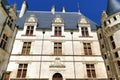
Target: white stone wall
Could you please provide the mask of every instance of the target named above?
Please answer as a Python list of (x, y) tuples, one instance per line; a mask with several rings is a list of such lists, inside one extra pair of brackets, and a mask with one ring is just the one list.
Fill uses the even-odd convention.
[[(41, 78), (47, 78), (50, 80), (52, 80), (52, 76), (56, 73), (58, 72), (61, 73), (64, 79), (64, 80), (70, 78), (74, 78), (74, 70), (73, 59), (72, 40), (72, 36), (69, 30), (67, 31), (64, 30), (64, 25), (62, 28), (62, 36), (64, 37), (54, 37), (54, 25), (52, 28), (52, 31), (48, 30), (49, 31), (45, 31), (44, 37), (44, 41), (42, 55), (41, 72)], [(11, 56), (9, 65), (7, 70), (10, 71), (12, 71), (10, 77), (11, 78), (16, 78), (16, 77), (18, 66), (21, 63), (28, 63), (27, 75), (26, 78), (39, 78), (40, 63), (41, 57), (40, 58), (42, 47), (42, 43), (43, 35), (42, 30), (36, 30), (35, 28), (34, 35), (35, 36), (25, 36), (26, 26), (26, 24), (23, 30), (18, 30), (18, 31)], [(82, 79), (87, 78), (86, 65), (87, 63), (95, 64), (95, 67), (97, 78), (107, 78), (104, 62), (101, 56), (100, 48), (98, 40), (96, 31), (91, 31), (90, 27), (89, 26), (89, 31), (90, 37), (81, 37), (81, 30), (75, 31), (74, 30), (73, 34), (74, 52), (76, 56), (74, 56), (75, 60), (75, 67), (76, 77), (80, 79), (80, 78)], [(30, 55), (20, 55), (22, 50), (23, 44), (24, 41), (30, 41), (32, 42), (31, 46)], [(83, 42), (90, 42), (91, 44), (93, 56), (86, 56), (84, 55)], [(54, 56), (54, 42), (62, 42), (62, 56)], [(50, 68), (51, 65), (54, 64), (55, 60), (56, 57), (60, 58), (61, 62), (65, 67), (66, 68)], [(15, 67), (12, 67), (13, 66)]]

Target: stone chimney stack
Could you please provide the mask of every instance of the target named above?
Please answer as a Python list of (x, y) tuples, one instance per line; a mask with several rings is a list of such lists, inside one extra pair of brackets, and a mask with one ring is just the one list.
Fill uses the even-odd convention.
[(62, 7), (62, 12), (65, 13), (66, 11), (65, 12), (65, 7)]
[(51, 9), (52, 14), (55, 14), (55, 6), (53, 5)]
[(20, 19), (24, 14), (26, 10), (27, 6), (27, 4), (26, 0), (24, 0), (22, 5), (21, 10), (19, 16)]

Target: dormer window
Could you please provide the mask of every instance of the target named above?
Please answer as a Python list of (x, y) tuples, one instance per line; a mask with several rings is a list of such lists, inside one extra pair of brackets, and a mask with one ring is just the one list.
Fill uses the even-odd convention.
[(34, 30), (35, 28), (36, 30), (37, 25), (37, 21), (38, 21), (36, 17), (34, 16), (36, 15), (30, 15), (30, 17), (26, 19), (25, 24), (25, 31), (26, 29), (25, 35), (28, 36), (33, 36)]
[(34, 27), (35, 26), (27, 26), (26, 32), (26, 36), (32, 36), (33, 35)]
[(60, 26), (56, 26), (54, 32), (54, 36), (61, 36), (62, 34), (62, 29), (61, 31), (62, 28)]
[(60, 15), (55, 15), (57, 16), (53, 19), (52, 24), (53, 28), (54, 26), (53, 30), (54, 28), (54, 36), (57, 37), (64, 37), (62, 35), (63, 25), (64, 27), (64, 22), (62, 18), (61, 19)]
[(81, 32), (83, 37), (88, 37), (89, 36), (88, 27), (81, 27)]

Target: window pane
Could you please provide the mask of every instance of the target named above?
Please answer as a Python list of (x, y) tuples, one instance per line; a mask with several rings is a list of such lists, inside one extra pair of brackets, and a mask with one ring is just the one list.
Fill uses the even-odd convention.
[(91, 68), (94, 68), (94, 64), (91, 64)]
[(24, 68), (22, 76), (23, 78), (27, 76), (26, 75), (27, 70), (25, 69)]
[(90, 70), (87, 70), (87, 76), (90, 77), (91, 77), (91, 73)]
[(96, 77), (96, 75), (95, 70), (92, 70), (92, 77)]
[(24, 64), (24, 68), (27, 68), (28, 64)]
[(19, 68), (22, 68), (23, 66), (23, 64), (19, 64)]
[(87, 66), (85, 67), (90, 68), (90, 65), (88, 64), (85, 65)]
[(21, 73), (22, 71), (23, 70), (19, 69), (18, 68), (17, 77), (21, 77)]

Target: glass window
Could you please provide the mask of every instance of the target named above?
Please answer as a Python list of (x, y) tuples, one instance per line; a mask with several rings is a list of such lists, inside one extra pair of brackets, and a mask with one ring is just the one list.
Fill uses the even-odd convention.
[(17, 78), (25, 78), (26, 76), (28, 64), (19, 64), (18, 70), (17, 73)]
[(34, 27), (35, 26), (27, 26), (26, 32), (26, 36), (32, 36), (33, 35)]
[(62, 34), (62, 30), (61, 29), (63, 28), (59, 27), (55, 27), (54, 35), (57, 36), (61, 36)]
[(116, 16), (114, 16), (113, 19), (116, 20), (117, 20)]
[(58, 42), (55, 42), (54, 45), (54, 54), (57, 55), (62, 55), (62, 43)]
[(86, 27), (82, 27), (81, 30), (82, 36), (85, 37), (89, 36), (88, 28)]
[(110, 40), (112, 48), (113, 49), (117, 48), (116, 47), (113, 37), (114, 36), (110, 36)]
[(86, 55), (92, 55), (91, 44), (89, 43), (83, 43), (84, 49), (85, 56)]
[(0, 46), (2, 49), (6, 49), (8, 40), (8, 38), (4, 33), (1, 41)]
[(107, 26), (107, 22), (105, 20), (103, 23), (105, 27)]
[(102, 39), (102, 34), (99, 34), (99, 39)]
[(118, 52), (115, 52), (114, 54), (117, 59), (119, 56)]
[(30, 54), (31, 44), (31, 42), (25, 42), (23, 43), (22, 54), (27, 54), (25, 55)]
[(7, 23), (10, 28), (12, 28), (13, 21), (14, 21), (10, 15), (7, 22)]
[(87, 74), (88, 77), (91, 78), (96, 78), (96, 74), (94, 64), (86, 64)]

